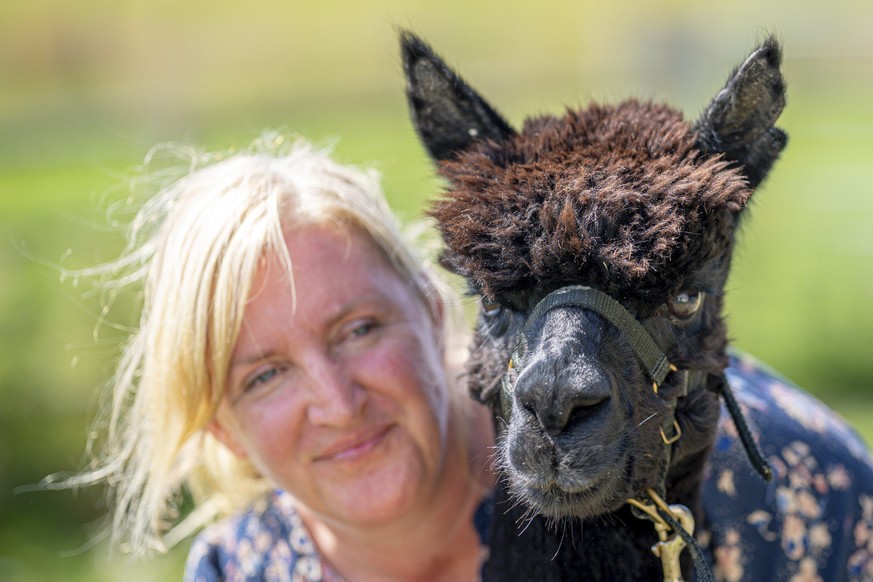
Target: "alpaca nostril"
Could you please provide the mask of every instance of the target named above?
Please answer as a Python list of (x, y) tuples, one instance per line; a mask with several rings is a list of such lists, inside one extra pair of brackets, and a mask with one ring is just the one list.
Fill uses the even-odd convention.
[(576, 405), (571, 411), (566, 424), (566, 428), (571, 428), (587, 421), (593, 417), (607, 406), (610, 399), (609, 397), (602, 397), (604, 398), (587, 400)]
[(545, 431), (552, 436), (557, 436), (569, 431), (575, 427), (590, 421), (608, 406), (609, 397), (581, 396), (563, 406), (545, 408), (536, 412), (537, 419)]

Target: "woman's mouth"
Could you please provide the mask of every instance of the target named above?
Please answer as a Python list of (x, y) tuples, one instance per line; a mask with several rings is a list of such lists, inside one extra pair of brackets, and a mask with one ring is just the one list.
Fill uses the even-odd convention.
[(357, 460), (365, 456), (380, 445), (394, 425), (381, 425), (359, 431), (348, 437), (342, 438), (328, 446), (314, 457), (314, 462), (327, 461), (352, 461)]

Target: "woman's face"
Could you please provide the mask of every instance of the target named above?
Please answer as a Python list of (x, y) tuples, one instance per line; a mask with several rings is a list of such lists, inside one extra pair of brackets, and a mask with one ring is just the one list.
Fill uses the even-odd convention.
[(325, 226), (310, 226), (285, 236), (293, 267), (293, 288), (278, 258), (271, 255), (257, 274), (232, 359), (226, 393), (211, 431), (238, 455), (247, 456), (256, 468), (322, 518), (373, 526), (424, 503), (440, 484), (445, 457), (449, 401), (433, 315), (408, 282), (403, 281), (368, 239), (353, 229), (344, 234)]

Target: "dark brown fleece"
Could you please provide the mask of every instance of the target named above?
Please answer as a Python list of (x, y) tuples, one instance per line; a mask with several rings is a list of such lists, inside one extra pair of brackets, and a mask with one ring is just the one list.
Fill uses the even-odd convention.
[(547, 116), (527, 120), (521, 133), (500, 143), (478, 141), (468, 150), (440, 164), (440, 172), (451, 181), (451, 191), (433, 206), (430, 214), (438, 220), (447, 248), (444, 258), (447, 267), (467, 277), (482, 294), (496, 298), (528, 288), (549, 289), (565, 284), (583, 282), (615, 296), (658, 302), (679, 291), (684, 279), (714, 258), (725, 255), (732, 243), (736, 217), (751, 193), (743, 174), (717, 156), (703, 154), (695, 145), (695, 134), (680, 112), (664, 105), (631, 100), (612, 106), (594, 104), (585, 109), (568, 111), (563, 117)]

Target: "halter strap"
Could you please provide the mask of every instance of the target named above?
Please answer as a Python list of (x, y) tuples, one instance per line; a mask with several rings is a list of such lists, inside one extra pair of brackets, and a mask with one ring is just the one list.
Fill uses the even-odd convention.
[[(594, 311), (603, 317), (624, 334), (651, 379), (654, 392), (658, 394), (659, 388), (670, 372), (678, 372), (677, 368), (671, 364), (666, 356), (643, 326), (621, 303), (602, 291), (584, 285), (570, 285), (558, 289), (545, 296), (533, 309), (526, 320), (523, 331), (511, 355), (507, 369), (502, 378), (500, 397), (500, 417), (506, 422), (510, 416), (515, 371), (521, 368), (521, 358), (527, 349), (526, 335), (534, 323), (553, 309), (560, 307), (577, 307)], [(681, 429), (675, 419), (674, 414), (669, 414), (664, 417), (660, 430), (661, 437), (667, 447), (668, 461), (672, 446), (681, 435)], [(682, 370), (681, 390), (668, 403), (674, 413), (679, 398), (687, 395), (689, 379), (688, 371)]]
[(656, 387), (663, 383), (667, 375), (671, 370), (671, 366), (666, 356), (658, 347), (650, 335), (634, 316), (622, 305), (607, 294), (591, 287), (578, 285), (564, 287), (550, 293), (537, 304), (528, 318), (525, 329), (549, 311), (558, 307), (579, 307), (589, 309), (601, 315), (626, 335), (628, 340)]

